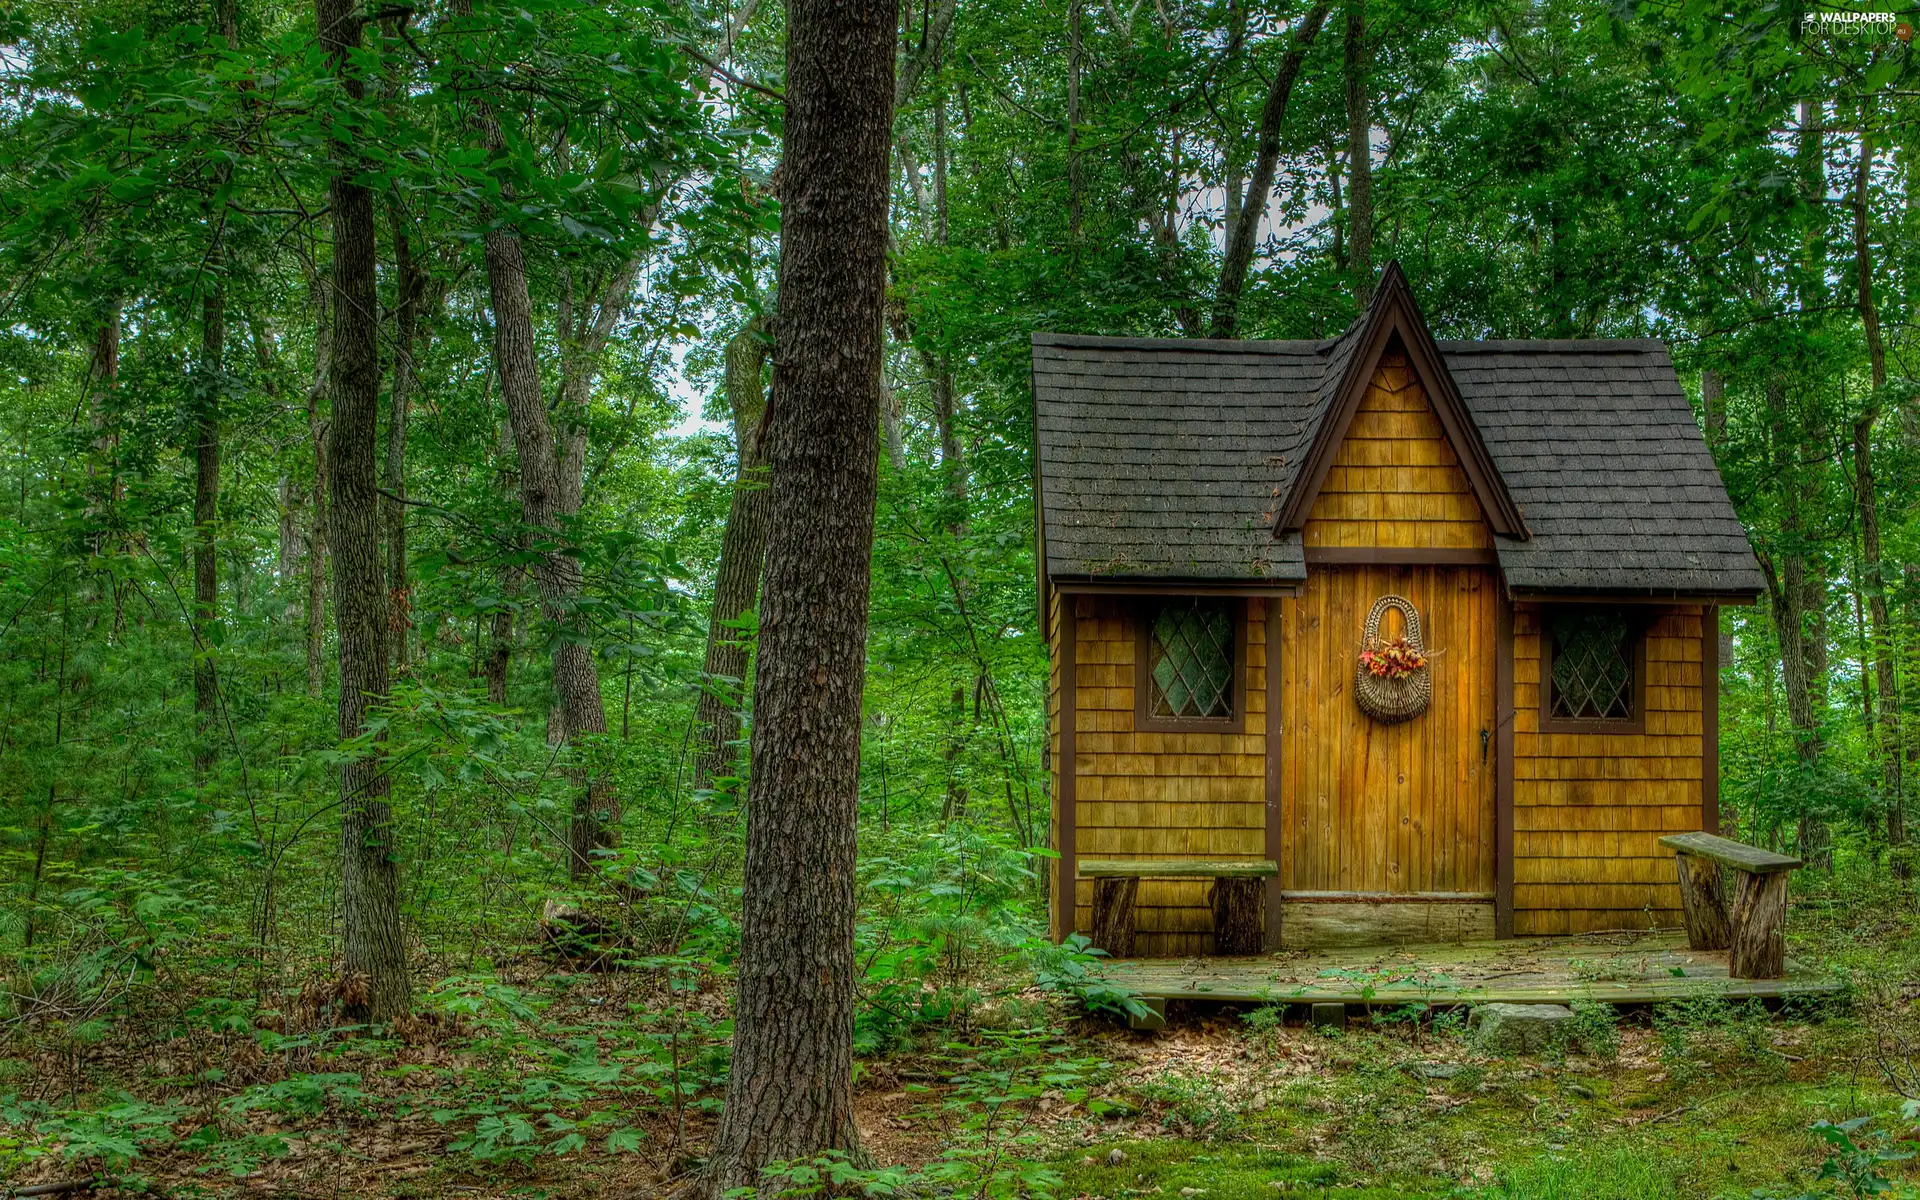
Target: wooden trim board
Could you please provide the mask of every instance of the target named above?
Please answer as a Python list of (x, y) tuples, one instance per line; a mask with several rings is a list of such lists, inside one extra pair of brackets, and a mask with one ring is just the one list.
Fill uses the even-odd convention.
[(1225, 859), (1173, 860), (1141, 859), (1085, 859), (1078, 864), (1078, 873), (1088, 878), (1267, 878), (1277, 876), (1279, 866), (1272, 860)]
[(1073, 933), (1077, 908), (1077, 760), (1076, 737), (1077, 711), (1077, 601), (1071, 596), (1062, 595), (1061, 608), (1061, 710), (1059, 804), (1060, 842), (1056, 863), (1058, 910), (1054, 915), (1055, 941), (1063, 941)]
[(1303, 549), (1304, 560), (1308, 566), (1371, 565), (1498, 566), (1497, 550), (1490, 548), (1370, 547), (1336, 547), (1310, 546)]
[[(1281, 707), (1283, 665), (1280, 658), (1282, 641), (1282, 604), (1270, 598), (1265, 604), (1265, 673), (1266, 689), (1264, 790), (1264, 854), (1278, 864), (1284, 842), (1282, 775), (1283, 725)], [(1265, 891), (1265, 918), (1262, 947), (1270, 952), (1281, 948), (1283, 928), (1283, 904), (1280, 879), (1277, 872), (1268, 882)]]
[(1487, 941), (1496, 935), (1495, 903), (1488, 896), (1473, 900), (1422, 900), (1416, 897), (1337, 899), (1330, 896), (1301, 901), (1289, 896), (1284, 903), (1282, 948), (1308, 950), (1358, 948), (1399, 945)]
[(1514, 937), (1515, 827), (1514, 804), (1515, 782), (1515, 683), (1514, 604), (1505, 596), (1499, 601), (1496, 636), (1495, 699), (1496, 780), (1495, 785), (1495, 895), (1494, 936), (1503, 940)]
[(1702, 690), (1702, 831), (1713, 834), (1720, 834), (1719, 700), (1720, 696), (1719, 618), (1717, 605), (1706, 605), (1702, 612), (1701, 686)]
[(1065, 580), (1055, 579), (1051, 581), (1055, 590), (1065, 595), (1136, 596), (1226, 596), (1246, 598), (1259, 597), (1292, 597), (1298, 595), (1302, 586), (1299, 582), (1247, 583), (1204, 580), (1149, 581), (1127, 580)]
[(1495, 892), (1411, 892), (1407, 893), (1371, 892), (1312, 891), (1286, 890), (1281, 894), (1287, 903), (1355, 903), (1388, 904), (1481, 903), (1492, 903), (1496, 898)]
[(1667, 606), (1690, 604), (1703, 604), (1738, 607), (1750, 606), (1757, 602), (1757, 595), (1671, 592), (1653, 593), (1593, 592), (1560, 592), (1533, 590), (1515, 590), (1514, 600), (1538, 604), (1611, 605), (1634, 604)]

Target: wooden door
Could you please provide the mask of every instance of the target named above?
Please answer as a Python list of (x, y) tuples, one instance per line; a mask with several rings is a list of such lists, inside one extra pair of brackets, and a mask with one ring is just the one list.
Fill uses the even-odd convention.
[[(1495, 673), (1499, 588), (1493, 568), (1442, 566), (1313, 566), (1301, 596), (1283, 602), (1281, 647), (1282, 795), (1281, 887), (1289, 902), (1340, 902), (1344, 897), (1380, 906), (1397, 900), (1473, 906), (1473, 911), (1419, 917), (1420, 929), (1450, 921), (1476, 936), (1482, 920), (1490, 922), (1495, 881)], [(1358, 711), (1351, 690), (1366, 616), (1375, 599), (1387, 593), (1411, 599), (1421, 615), (1433, 684), (1433, 699), (1426, 714), (1396, 726), (1377, 723)], [(1399, 615), (1390, 613), (1383, 634), (1401, 633)]]

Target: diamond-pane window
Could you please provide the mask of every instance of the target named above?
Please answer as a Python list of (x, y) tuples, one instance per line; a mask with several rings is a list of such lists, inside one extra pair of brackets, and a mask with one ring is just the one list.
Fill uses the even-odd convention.
[(1552, 648), (1550, 713), (1554, 719), (1631, 721), (1634, 714), (1634, 631), (1625, 618), (1609, 614), (1583, 613), (1558, 616), (1551, 623)]
[(1226, 603), (1196, 599), (1171, 603), (1160, 608), (1151, 622), (1149, 644), (1149, 716), (1168, 718), (1232, 718), (1234, 653), (1234, 621)]

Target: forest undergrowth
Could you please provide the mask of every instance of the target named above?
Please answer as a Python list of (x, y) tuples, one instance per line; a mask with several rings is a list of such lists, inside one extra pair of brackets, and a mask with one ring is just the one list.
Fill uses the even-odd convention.
[[(1460, 1009), (1380, 1008), (1339, 1030), (1317, 1030), (1283, 1007), (1175, 1006), (1169, 1030), (1133, 1033), (1119, 1015), (1125, 996), (1100, 982), (1098, 957), (984, 916), (1020, 907), (981, 881), (1020, 886), (1019, 856), (991, 859), (959, 835), (921, 847), (922, 855), (987, 863), (976, 875), (874, 855), (864, 873), (863, 965), (855, 1110), (868, 1162), (836, 1158), (790, 1164), (764, 1182), (759, 1195), (1272, 1197), (1779, 1197), (1907, 1194), (1920, 1179), (1910, 1153), (1920, 1139), (1920, 944), (1910, 895), (1843, 861), (1837, 877), (1809, 874), (1790, 915), (1791, 954), (1848, 982), (1840, 997), (1777, 1008), (1713, 997), (1621, 1010), (1582, 1005), (1574, 1036), (1542, 1057), (1497, 1060), (1475, 1052)], [(16, 979), (0, 1052), (0, 1166), (11, 1194), (483, 1196), (665, 1196), (702, 1162), (726, 1079), (729, 1029), (726, 952), (648, 954), (648, 932), (674, 928), (668, 899), (636, 892), (627, 904), (554, 912), (468, 961), (417, 960), (418, 1013), (384, 1028), (344, 1025), (339, 1013), (354, 985), (289, 955), (271, 976), (251, 969), (259, 946), (185, 922), (167, 937), (168, 909), (131, 913), (126, 960), (31, 1000)]]

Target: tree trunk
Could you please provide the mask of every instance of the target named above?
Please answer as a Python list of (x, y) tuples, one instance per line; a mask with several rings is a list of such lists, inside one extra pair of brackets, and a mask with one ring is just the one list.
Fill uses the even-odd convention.
[(89, 475), (104, 472), (104, 480), (95, 482), (90, 489), (89, 504), (90, 532), (94, 554), (105, 553), (114, 548), (112, 527), (118, 520), (118, 508), (122, 493), (118, 470), (119, 433), (114, 394), (117, 387), (122, 304), (117, 295), (105, 303), (90, 356), (87, 374), (88, 413), (94, 456), (89, 465)]
[(396, 670), (406, 670), (409, 655), (410, 605), (406, 513), (405, 455), (412, 396), (415, 389), (417, 340), (426, 281), (410, 242), (407, 215), (399, 198), (390, 193), (385, 200), (396, 267), (393, 376), (390, 389), (387, 437), (384, 456), (381, 506), (387, 542), (387, 581), (392, 658)]
[(1874, 678), (1879, 700), (1877, 731), (1887, 809), (1886, 824), (1895, 877), (1910, 878), (1911, 866), (1903, 853), (1907, 838), (1905, 825), (1903, 763), (1895, 656), (1886, 592), (1872, 443), (1887, 378), (1886, 356), (1878, 310), (1873, 294), (1869, 203), (1874, 144), (1868, 121), (1872, 110), (1863, 106), (1861, 146), (1852, 199), (1852, 224), (1856, 273), (1856, 303), (1866, 336), (1873, 393), (1854, 425), (1855, 495), (1861, 538), (1863, 578), (1874, 653)]
[(1264, 879), (1219, 877), (1210, 886), (1208, 896), (1214, 922), (1215, 952), (1221, 955), (1249, 955), (1261, 953), (1262, 945), (1262, 923), (1266, 888)]
[[(283, 591), (291, 587), (298, 573), (302, 554), (298, 524), (298, 515), (301, 504), (299, 493), (291, 475), (283, 473), (277, 482), (278, 536), (275, 561), (275, 578)], [(290, 624), (298, 609), (289, 601), (284, 617)]]
[(1784, 928), (1789, 872), (1760, 873), (1737, 872), (1737, 891), (1731, 915), (1732, 938), (1729, 953), (1729, 977), (1735, 979), (1774, 979), (1785, 974)]
[(1093, 879), (1093, 897), (1090, 939), (1093, 945), (1115, 959), (1130, 958), (1134, 954), (1137, 893), (1141, 880), (1137, 877), (1103, 878)]
[(1237, 334), (1240, 297), (1252, 262), (1256, 236), (1273, 189), (1282, 129), (1291, 93), (1307, 50), (1318, 35), (1328, 13), (1327, 2), (1319, 0), (1302, 19), (1274, 77), (1264, 105), (1253, 173), (1222, 265), (1209, 332), (1213, 338), (1232, 338)]
[(200, 376), (195, 389), (195, 475), (193, 564), (194, 586), (194, 640), (193, 673), (196, 721), (195, 770), (204, 773), (215, 758), (215, 724), (218, 699), (213, 630), (217, 609), (218, 585), (216, 528), (221, 452), (219, 423), (221, 394), (224, 389), (225, 291), (219, 280), (210, 278), (204, 295)]
[[(489, 622), (488, 653), (483, 668), (488, 702), (497, 705), (506, 705), (511, 658), (515, 642), (515, 615), (523, 587), (523, 569), (519, 562), (503, 560), (499, 574), (502, 603), (492, 611)], [(511, 426), (507, 421), (498, 430), (500, 468), (497, 482), (504, 497), (518, 492), (517, 474), (506, 465), (513, 450)], [(523, 536), (516, 543), (523, 553), (528, 543)]]
[(937, 245), (947, 246), (949, 237), (949, 201), (948, 190), (949, 150), (947, 120), (947, 97), (943, 89), (935, 100), (933, 116), (934, 183), (935, 237)]
[(725, 1109), (715, 1139), (707, 1185), (715, 1194), (753, 1183), (765, 1163), (838, 1149), (860, 1155), (852, 1104), (851, 1053), (857, 970), (854, 956), (855, 868), (862, 699), (877, 469), (885, 263), (896, 14), (893, 4), (842, 0), (790, 0), (787, 39), (786, 199), (783, 205), (776, 367), (767, 419), (773, 482), (758, 664), (734, 1048)]
[(1702, 371), (1701, 391), (1705, 422), (1705, 438), (1710, 449), (1716, 449), (1725, 438), (1727, 419), (1724, 394), (1725, 386), (1724, 377), (1719, 371), (1709, 368)]
[[(375, 226), (371, 191), (354, 179), (361, 169), (354, 146), (336, 143), (331, 148), (339, 161), (329, 189), (333, 224), (331, 415), (327, 441), (329, 541), (333, 550), (339, 670), (339, 730), (342, 740), (364, 736), (370, 711), (387, 698), (388, 668), (385, 640), (389, 616), (379, 542), (376, 449), (380, 376)], [(389, 783), (376, 738), (372, 747), (348, 760), (341, 770), (341, 839), (345, 1009), (355, 1019), (385, 1022), (410, 1009), (410, 990), (399, 910), (397, 852), (389, 803)], [(350, 104), (364, 99), (364, 85), (354, 61), (360, 47), (361, 15), (352, 0), (314, 0), (321, 46)]]
[(904, 415), (898, 393), (883, 384), (881, 396), (881, 421), (884, 427), (888, 462), (894, 472), (903, 471), (907, 465), (904, 442)]
[[(196, 390), (194, 537), (194, 688), (196, 721), (195, 770), (204, 773), (216, 758), (218, 741), (215, 733), (218, 687), (213, 626), (217, 618), (218, 574), (217, 517), (221, 462), (220, 415), (225, 384), (226, 290), (221, 274), (224, 258), (220, 232), (225, 218), (224, 209), (214, 215), (214, 240), (208, 251), (203, 300), (200, 376)], [(214, 0), (214, 24), (230, 51), (238, 48), (236, 0)], [(223, 161), (214, 171), (216, 182), (223, 187), (231, 178), (231, 164)]]
[(1806, 631), (1802, 641), (1811, 706), (1816, 722), (1823, 721), (1830, 710), (1831, 698), (1831, 634), (1828, 610), (1830, 587), (1826, 563), (1816, 556), (1801, 559), (1804, 566), (1804, 583), (1805, 595), (1802, 608)]
[(327, 458), (327, 424), (319, 405), (331, 387), (333, 335), (331, 285), (326, 276), (316, 276), (310, 283), (316, 324), (314, 377), (306, 401), (314, 472), (306, 540), (305, 654), (307, 695), (317, 698), (323, 694), (325, 678), (324, 649), (326, 615), (328, 479)]
[[(565, 552), (563, 520), (579, 502), (578, 471), (573, 454), (556, 441), (542, 388), (523, 244), (511, 228), (495, 226), (484, 235), (483, 243), (494, 322), (494, 358), (518, 455), (523, 521), (538, 541), (531, 566), (545, 619), (559, 629), (551, 658), (560, 739), (572, 747), (579, 739), (607, 732), (596, 662), (589, 641), (590, 631), (579, 610), (585, 580), (580, 560)], [(603, 774), (578, 765), (568, 772), (578, 783), (568, 834), (569, 872), (575, 880), (594, 874), (596, 853), (616, 845), (619, 803)], [(497, 116), (485, 98), (471, 98), (470, 119), (490, 152), (498, 155), (504, 144)], [(471, 0), (455, 0), (454, 15), (471, 19)], [(561, 397), (563, 410), (580, 401), (578, 395)]]
[(1365, 0), (1348, 0), (1344, 45), (1343, 66), (1348, 123), (1348, 253), (1356, 307), (1364, 311), (1371, 300), (1373, 285), (1371, 250), (1373, 231), (1370, 104), (1367, 88), (1368, 59)]
[(1689, 948), (1698, 951), (1724, 950), (1729, 947), (1732, 937), (1720, 865), (1713, 860), (1690, 854), (1677, 854), (1676, 858), (1678, 879)]
[[(523, 248), (518, 236), (499, 228), (484, 235), (485, 254), (495, 320), (495, 358), (518, 454), (523, 520), (541, 544), (534, 548), (532, 569), (545, 619), (561, 629), (552, 653), (552, 672), (560, 738), (570, 746), (583, 737), (605, 733), (606, 724), (597, 668), (578, 607), (585, 587), (581, 561), (563, 552), (561, 464), (541, 388)], [(580, 787), (574, 802), (568, 833), (569, 872), (576, 880), (594, 873), (596, 852), (615, 846), (619, 811), (606, 778), (582, 766), (570, 771)]]
[(314, 463), (315, 479), (306, 535), (305, 659), (307, 694), (316, 698), (323, 694), (325, 680), (324, 649), (327, 579), (327, 515), (326, 422), (310, 407), (309, 424)]
[(1082, 33), (1084, 0), (1067, 0), (1067, 27), (1068, 49), (1067, 74), (1067, 121), (1068, 211), (1070, 240), (1077, 243), (1082, 237), (1082, 187), (1081, 162), (1078, 147), (1078, 131), (1080, 122), (1081, 78), (1083, 47)]
[(758, 600), (768, 532), (769, 496), (762, 422), (766, 406), (762, 374), (768, 355), (765, 320), (757, 317), (732, 338), (726, 349), (724, 385), (735, 433), (737, 469), (716, 577), (703, 674), (705, 683), (696, 714), (697, 738), (694, 787), (709, 787), (714, 779), (734, 774), (744, 684), (748, 665), (748, 645), (736, 626)]

